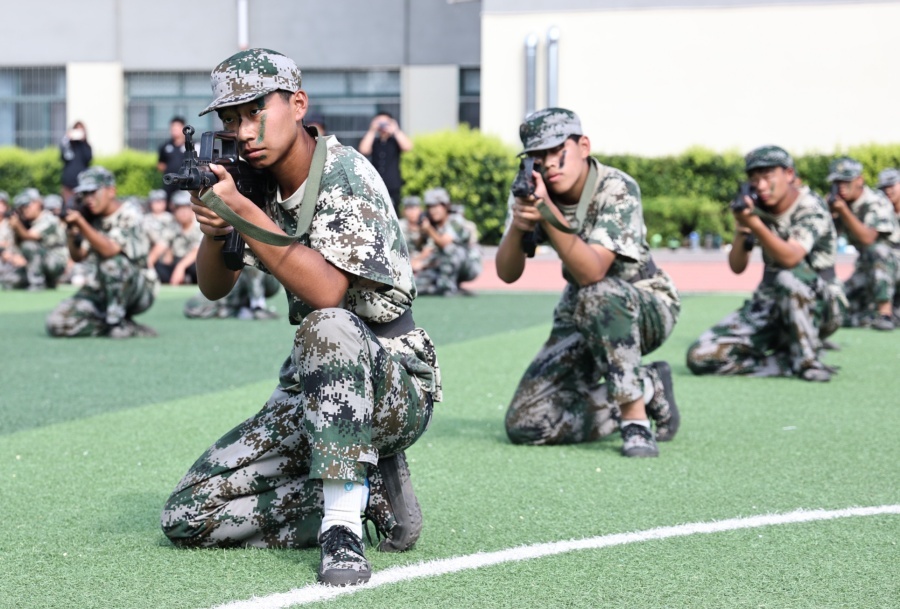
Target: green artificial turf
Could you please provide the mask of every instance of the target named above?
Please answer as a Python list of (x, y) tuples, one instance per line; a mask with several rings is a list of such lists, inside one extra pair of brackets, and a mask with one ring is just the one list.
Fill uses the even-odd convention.
[[(789, 379), (701, 378), (688, 374), (683, 353), (698, 334), (741, 303), (738, 296), (687, 296), (675, 334), (649, 358), (671, 361), (684, 424), (675, 441), (662, 445), (659, 459), (631, 460), (619, 456), (620, 439), (613, 437), (592, 444), (558, 447), (520, 447), (506, 441), (502, 416), (521, 373), (546, 336), (555, 295), (503, 293), (452, 299), (419, 299), (415, 318), (436, 338), (444, 380), (445, 402), (437, 406), (431, 429), (408, 451), (415, 487), (425, 515), (425, 528), (415, 549), (403, 555), (368, 552), (374, 570), (531, 544), (771, 513), (900, 503), (897, 391), (897, 335), (844, 329), (834, 338), (844, 348), (826, 357), (842, 369), (831, 384), (811, 384)], [(260, 407), (274, 386), (277, 369), (290, 344), (291, 330), (284, 322), (186, 321), (179, 311), (190, 290), (170, 288), (142, 320), (160, 330), (159, 338), (115, 342), (101, 339), (53, 340), (43, 336), (42, 319), (63, 294), (0, 293), (0, 332), (4, 338), (3, 389), (0, 399), (0, 500), (4, 513), (0, 547), (0, 607), (67, 608), (202, 608), (313, 584), (318, 550), (175, 550), (157, 525), (161, 506), (183, 473), (209, 444)], [(567, 554), (391, 585), (322, 603), (330, 607), (894, 607), (900, 595), (897, 574), (900, 515), (786, 525), (653, 541)]]

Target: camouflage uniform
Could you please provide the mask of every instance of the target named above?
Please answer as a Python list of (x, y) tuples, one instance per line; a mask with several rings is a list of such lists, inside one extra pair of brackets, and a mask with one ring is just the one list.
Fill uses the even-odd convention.
[[(588, 158), (597, 175), (583, 221), (578, 225), (575, 206), (559, 206), (570, 226), (578, 226), (578, 236), (587, 243), (602, 246), (616, 255), (603, 280), (581, 287), (564, 266), (563, 275), (568, 283), (555, 310), (550, 336), (523, 375), (506, 414), (506, 431), (512, 442), (527, 444), (559, 444), (592, 441), (619, 429), (620, 407), (644, 396), (644, 383), (661, 390), (659, 377), (642, 364), (642, 356), (656, 350), (671, 333), (680, 313), (680, 298), (670, 276), (652, 262), (646, 236), (639, 186), (629, 175)], [(554, 148), (572, 134), (580, 134), (580, 123), (570, 110), (550, 109), (528, 116), (520, 131), (526, 151)], [(514, 198), (510, 194), (507, 230), (512, 222)]]
[(424, 197), (426, 206), (438, 205), (442, 204), (448, 206), (448, 216), (440, 227), (434, 227), (439, 234), (452, 236), (452, 241), (447, 247), (440, 247), (429, 237), (421, 249), (431, 252), (424, 266), (416, 275), (416, 287), (419, 294), (428, 295), (453, 295), (459, 292), (460, 275), (467, 261), (470, 235), (464, 224), (452, 221), (449, 212), (450, 199), (445, 189), (437, 188), (426, 192)]
[[(13, 231), (5, 214), (0, 214), (0, 285), (6, 286), (5, 278), (15, 270), (12, 264), (9, 260), (13, 256), (15, 247)], [(10, 208), (10, 199), (8, 194), (4, 191), (0, 191), (0, 198), (8, 212)]]
[(884, 195), (865, 186), (862, 195), (852, 202), (848, 202), (851, 211), (864, 225), (877, 231), (878, 236), (873, 244), (865, 246), (840, 224), (838, 229), (845, 233), (848, 240), (859, 252), (852, 275), (844, 282), (844, 289), (849, 304), (844, 319), (844, 326), (853, 327), (869, 325), (876, 313), (876, 303), (895, 302), (900, 291), (900, 227), (892, 204)]
[(174, 218), (170, 212), (167, 211), (160, 214), (147, 213), (144, 215), (142, 223), (144, 232), (146, 233), (149, 241), (150, 247), (164, 240), (166, 234), (172, 230), (172, 226), (175, 222)]
[[(39, 235), (38, 239), (23, 239), (15, 234), (14, 241), (16, 248), (25, 260), (25, 266), (13, 269), (5, 278), (4, 285), (14, 288), (42, 289), (46, 287), (54, 288), (65, 270), (69, 259), (64, 225), (54, 213), (45, 209), (33, 220), (28, 231)], [(39, 193), (34, 189), (26, 189), (15, 198), (16, 207), (21, 207), (41, 198)]]
[(479, 241), (479, 234), (477, 226), (473, 221), (467, 219), (461, 206), (453, 205), (451, 209), (451, 214), (449, 221), (459, 235), (466, 236), (466, 255), (458, 274), (458, 283), (471, 281), (478, 277), (482, 270), (482, 253)]
[(271, 319), (277, 315), (267, 307), (263, 310), (255, 303), (264, 303), (266, 299), (276, 295), (281, 285), (274, 276), (253, 267), (244, 267), (235, 285), (226, 297), (215, 301), (209, 300), (199, 293), (187, 301), (184, 307), (184, 315), (189, 318), (202, 318), (200, 319), (237, 317), (248, 319)]
[[(113, 214), (93, 219), (92, 226), (121, 247), (121, 251), (112, 257), (101, 258), (91, 247), (83, 263), (86, 273), (85, 283), (72, 297), (61, 302), (47, 317), (46, 328), (49, 335), (57, 337), (100, 336), (115, 336), (117, 331), (128, 325), (133, 325), (131, 318), (148, 310), (154, 301), (157, 284), (147, 268), (148, 241), (142, 227), (142, 215), (134, 206), (122, 204)], [(94, 166), (81, 173), (76, 191), (93, 190), (115, 185), (113, 175), (102, 167)]]
[[(746, 301), (741, 309), (727, 316), (712, 328), (703, 333), (687, 352), (687, 365), (694, 374), (743, 375), (763, 377), (805, 376), (808, 370), (824, 370), (824, 365), (818, 360), (822, 341), (839, 327), (840, 312), (839, 305), (840, 291), (835, 289), (833, 279), (836, 248), (836, 233), (825, 203), (810, 191), (804, 191), (786, 211), (776, 217), (760, 210), (759, 215), (767, 227), (785, 241), (791, 239), (800, 244), (807, 253), (805, 259), (791, 269), (781, 269), (763, 249), (764, 277), (750, 299)], [(747, 154), (747, 171), (762, 167), (793, 167), (793, 160), (780, 148), (766, 146)]]
[[(161, 243), (167, 244), (168, 251), (171, 255), (171, 262), (167, 263), (160, 260), (156, 260), (155, 269), (162, 283), (169, 283), (175, 266), (186, 256), (198, 249), (203, 238), (199, 223), (195, 219), (186, 231), (177, 220), (173, 217), (172, 221), (161, 226), (156, 235)], [(183, 191), (178, 191), (172, 195), (172, 203), (174, 207), (187, 206), (191, 204), (189, 192)], [(196, 282), (196, 264), (192, 264), (185, 270), (185, 278), (187, 282)]]
[[(421, 236), (421, 229), (418, 223), (412, 223), (404, 216), (399, 217), (399, 224), (407, 245), (408, 253), (412, 256), (419, 252), (421, 248), (420, 242)], [(420, 198), (416, 196), (409, 196), (403, 198), (401, 205), (402, 209), (412, 207), (421, 208), (422, 203)]]
[[(188, 546), (304, 547), (316, 544), (323, 511), (322, 479), (365, 482), (369, 469), (382, 457), (401, 452), (415, 442), (430, 424), (433, 402), (441, 399), (440, 375), (433, 344), (425, 331), (416, 327), (392, 337), (383, 324), (405, 320), (416, 294), (407, 250), (385, 186), (372, 165), (352, 147), (342, 146), (330, 135), (327, 159), (312, 224), (299, 243), (318, 251), (330, 263), (350, 274), (350, 285), (341, 308), (314, 310), (288, 292), (291, 323), (298, 326), (291, 351), (282, 366), (278, 386), (259, 412), (214, 443), (189, 470), (166, 503), (161, 518), (164, 533), (176, 544)], [(287, 199), (273, 198), (266, 211), (287, 234), (296, 234), (304, 187)], [(244, 263), (266, 270), (247, 249)]]

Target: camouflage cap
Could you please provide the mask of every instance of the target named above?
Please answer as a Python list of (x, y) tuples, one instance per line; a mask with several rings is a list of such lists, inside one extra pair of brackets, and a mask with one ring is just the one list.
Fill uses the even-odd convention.
[(579, 117), (572, 111), (561, 108), (547, 108), (529, 114), (521, 125), (519, 131), (521, 140), (524, 147), (523, 153), (553, 148), (563, 143), (570, 135), (584, 135)]
[(849, 181), (861, 176), (863, 172), (863, 165), (858, 161), (849, 157), (841, 157), (831, 162), (829, 166), (829, 173), (826, 179), (828, 182), (839, 181)]
[(211, 73), (211, 87), (215, 100), (201, 112), (200, 116), (217, 109), (240, 104), (257, 99), (269, 93), (279, 90), (293, 92), (301, 89), (301, 72), (293, 60), (277, 52), (261, 48), (254, 48), (237, 53), (219, 64)]
[(781, 167), (784, 168), (794, 168), (794, 162), (791, 156), (787, 151), (780, 147), (772, 145), (765, 145), (752, 150), (745, 156), (745, 171), (749, 173), (750, 171), (761, 168)]
[(442, 204), (449, 205), (451, 201), (449, 194), (444, 188), (437, 187), (439, 188), (433, 188), (426, 191), (423, 196), (425, 205), (429, 206)]
[(154, 189), (149, 192), (147, 201), (157, 201), (161, 200), (163, 201), (167, 200), (167, 194), (165, 190), (161, 189)]
[(42, 198), (39, 191), (34, 188), (26, 188), (15, 196), (13, 203), (14, 207), (19, 207), (27, 205), (35, 200), (41, 200)]
[(416, 196), (407, 196), (402, 199), (401, 203), (402, 207), (422, 207), (422, 201), (420, 197)]
[(7, 192), (5, 191), (0, 191), (0, 201), (4, 201), (3, 202), (8, 204), (10, 202), (10, 198)]
[(74, 192), (79, 193), (96, 191), (101, 188), (109, 187), (115, 185), (115, 177), (112, 172), (101, 166), (95, 166), (84, 170), (78, 174), (78, 185), (74, 188)]
[(191, 195), (189, 191), (177, 190), (172, 195), (171, 202), (174, 207), (187, 206), (191, 205)]
[(51, 193), (44, 196), (43, 201), (43, 205), (45, 209), (50, 210), (57, 210), (61, 209), (63, 204), (63, 200), (60, 195)]
[(877, 188), (881, 189), (895, 184), (900, 183), (900, 170), (893, 168), (888, 168), (881, 171), (878, 176)]

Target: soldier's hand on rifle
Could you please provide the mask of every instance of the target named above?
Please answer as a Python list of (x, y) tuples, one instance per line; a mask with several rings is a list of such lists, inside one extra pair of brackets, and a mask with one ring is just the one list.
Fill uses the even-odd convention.
[(849, 209), (847, 203), (839, 195), (829, 201), (829, 206), (833, 217), (837, 217), (843, 212)]
[(62, 219), (66, 224), (68, 228), (73, 228), (78, 226), (83, 219), (82, 214), (78, 210), (74, 209), (67, 209), (65, 214)]
[(536, 170), (532, 172), (532, 177), (534, 181), (534, 190), (533, 194), (527, 197), (516, 197), (513, 206), (513, 218), (512, 225), (523, 232), (531, 232), (536, 228), (541, 219), (540, 213), (536, 206), (537, 202), (542, 200), (552, 205), (549, 200), (545, 184), (539, 171)]
[[(206, 235), (214, 237), (225, 235), (233, 231), (233, 227), (221, 218), (213, 211), (205, 205), (200, 198), (201, 193), (192, 190), (192, 209), (200, 225), (201, 231)], [(210, 171), (215, 174), (219, 181), (211, 188), (220, 199), (232, 208), (237, 197), (244, 197), (238, 192), (233, 178), (224, 167), (212, 163), (208, 165)]]

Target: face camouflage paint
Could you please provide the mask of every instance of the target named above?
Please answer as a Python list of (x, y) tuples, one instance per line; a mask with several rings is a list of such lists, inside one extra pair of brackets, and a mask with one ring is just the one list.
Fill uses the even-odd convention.
[[(262, 143), (264, 139), (265, 135), (266, 125), (266, 117), (264, 114), (260, 119), (260, 126), (258, 135), (256, 143)], [(258, 99), (257, 102), (257, 109), (261, 110), (265, 108), (265, 97)]]

